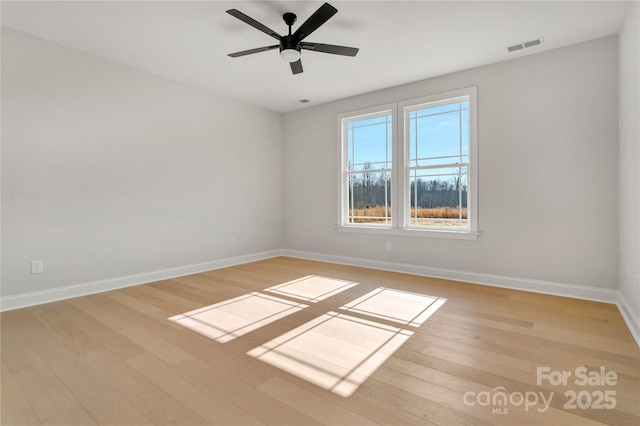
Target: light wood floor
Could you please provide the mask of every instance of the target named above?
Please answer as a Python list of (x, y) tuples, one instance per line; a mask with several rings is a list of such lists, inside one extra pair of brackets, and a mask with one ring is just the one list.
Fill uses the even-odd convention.
[[(118, 425), (170, 424), (189, 425), (212, 424), (336, 424), (350, 425), (567, 424), (640, 424), (640, 351), (614, 305), (563, 298), (332, 264), (281, 257), (230, 268), (8, 312), (1, 313), (1, 424)], [(388, 327), (411, 328), (411, 336), (347, 398), (247, 354), (256, 348), (330, 312), (340, 312), (341, 307), (380, 287), (448, 299), (419, 327), (403, 326), (381, 317), (375, 320), (383, 331)], [(224, 343), (195, 332), (167, 318), (309, 275), (317, 275), (359, 283), (341, 292)], [(617, 373), (616, 385), (577, 386), (575, 370), (585, 365), (590, 372), (601, 368)], [(572, 372), (567, 384), (554, 386), (547, 379), (537, 386), (537, 367)], [(599, 401), (614, 409), (564, 409), (572, 390), (582, 406)], [(542, 403), (526, 409), (520, 397), (527, 393), (552, 398), (546, 412)], [(502, 391), (510, 398), (505, 405), (480, 405), (484, 398)], [(328, 336), (336, 344), (343, 336)], [(348, 344), (359, 345), (352, 335)], [(315, 353), (310, 344), (307, 354)]]

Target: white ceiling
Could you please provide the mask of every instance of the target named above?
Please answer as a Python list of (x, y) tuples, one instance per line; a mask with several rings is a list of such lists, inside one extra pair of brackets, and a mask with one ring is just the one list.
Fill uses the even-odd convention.
[[(224, 12), (234, 7), (283, 35), (287, 29), (280, 15), (287, 11), (295, 12), (299, 18), (294, 30), (324, 2), (320, 1), (45, 1), (1, 1), (2, 25), (163, 76), (279, 112), (303, 108), (296, 101), (305, 98), (313, 105), (491, 63), (502, 61), (617, 33), (620, 28), (628, 3), (616, 1), (520, 1), (498, 2), (476, 1), (329, 1), (340, 11), (305, 41), (360, 47), (360, 53), (354, 58), (303, 51), (304, 74), (294, 75), (275, 50), (235, 59), (226, 56), (232, 52), (275, 44), (272, 38)], [(544, 36), (544, 45), (509, 54), (504, 47)]]

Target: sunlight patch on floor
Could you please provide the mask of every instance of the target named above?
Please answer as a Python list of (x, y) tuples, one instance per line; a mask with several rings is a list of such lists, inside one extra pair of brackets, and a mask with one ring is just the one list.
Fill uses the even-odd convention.
[(265, 291), (303, 300), (308, 302), (313, 303), (323, 300), (357, 285), (358, 283), (320, 276), (312, 275), (295, 280), (265, 289)]
[(339, 308), (342, 312), (329, 312), (246, 353), (247, 354), (344, 397), (348, 397), (398, 349), (414, 334), (414, 327), (419, 327), (445, 303), (446, 299), (386, 288), (378, 288)]
[(416, 327), (418, 327), (425, 321), (447, 301), (445, 299), (409, 292), (386, 288), (378, 288), (351, 302), (340, 308), (342, 310), (361, 314)]
[(344, 397), (350, 396), (363, 382), (411, 336), (413, 332), (344, 314), (329, 312), (248, 352), (252, 356)]
[(228, 342), (236, 338), (308, 307), (307, 305), (264, 294), (255, 292), (211, 305), (168, 318), (170, 320), (210, 338), (222, 343)]
[[(419, 327), (448, 300), (442, 298), (383, 287), (379, 287), (337, 308), (319, 316), (247, 352), (251, 356), (344, 397), (348, 397), (412, 336)], [(301, 278), (267, 288), (263, 292), (254, 292), (168, 318), (174, 322), (221, 343), (225, 343), (311, 306), (291, 299), (301, 300), (307, 303), (318, 303), (359, 284), (355, 282), (313, 275)]]

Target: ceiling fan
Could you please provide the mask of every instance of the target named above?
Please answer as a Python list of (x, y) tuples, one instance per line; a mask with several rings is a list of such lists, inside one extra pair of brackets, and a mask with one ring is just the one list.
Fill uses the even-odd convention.
[(301, 49), (353, 57), (359, 52), (358, 48), (349, 47), (327, 44), (304, 42), (303, 40), (337, 13), (337, 9), (326, 2), (318, 9), (292, 34), (291, 28), (297, 18), (295, 14), (288, 12), (283, 14), (283, 20), (289, 28), (288, 35), (282, 36), (254, 19), (235, 9), (225, 11), (229, 14), (274, 38), (278, 40), (279, 44), (232, 53), (227, 56), (234, 58), (279, 48), (282, 59), (289, 63), (293, 74), (298, 74), (303, 72), (301, 60)]

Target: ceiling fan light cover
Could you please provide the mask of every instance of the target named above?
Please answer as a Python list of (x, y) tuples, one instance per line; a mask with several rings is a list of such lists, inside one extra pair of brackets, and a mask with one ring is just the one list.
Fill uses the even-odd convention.
[(287, 48), (289, 49), (284, 49), (280, 51), (280, 55), (283, 60), (287, 62), (292, 63), (297, 61), (300, 59), (301, 55), (300, 51), (299, 51), (295, 49)]

